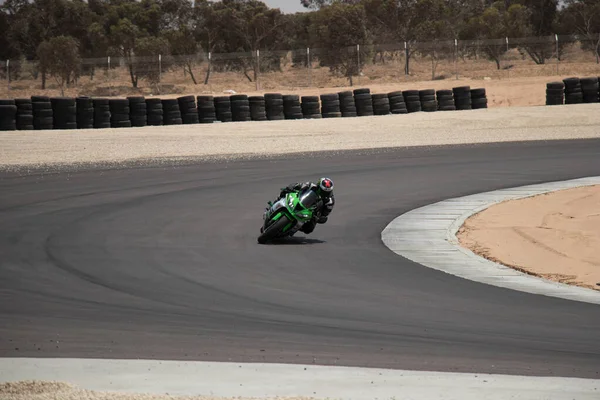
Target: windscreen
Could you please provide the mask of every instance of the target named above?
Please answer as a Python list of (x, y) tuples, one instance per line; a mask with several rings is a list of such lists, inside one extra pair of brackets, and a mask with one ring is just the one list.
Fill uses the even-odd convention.
[(299, 198), (299, 203), (303, 205), (305, 208), (309, 208), (315, 205), (319, 199), (318, 195), (313, 191), (308, 189), (300, 193)]

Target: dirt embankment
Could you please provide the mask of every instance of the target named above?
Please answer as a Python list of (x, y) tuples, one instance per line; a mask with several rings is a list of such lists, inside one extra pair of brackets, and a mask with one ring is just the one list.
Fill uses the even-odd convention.
[(600, 290), (600, 185), (565, 190), (497, 204), (469, 218), (461, 228), (457, 235), (461, 245), (486, 258), (542, 278), (592, 289)]

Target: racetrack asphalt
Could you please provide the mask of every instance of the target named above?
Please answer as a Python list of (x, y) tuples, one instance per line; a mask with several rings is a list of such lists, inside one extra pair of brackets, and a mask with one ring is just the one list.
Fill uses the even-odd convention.
[[(514, 291), (462, 279), (415, 264), (392, 252), (381, 243), (380, 233), (394, 217), (415, 208), (448, 198), (521, 185), (600, 175), (600, 139), (394, 149), (326, 155), (277, 157), (269, 160), (247, 160), (111, 170), (87, 170), (20, 176), (13, 173), (0, 174), (0, 357), (73, 357), (305, 363), (424, 370), (600, 378), (600, 306)], [(256, 241), (265, 204), (286, 184), (327, 175), (335, 181), (336, 205), (329, 222), (304, 239), (304, 234), (276, 245), (258, 245)]]

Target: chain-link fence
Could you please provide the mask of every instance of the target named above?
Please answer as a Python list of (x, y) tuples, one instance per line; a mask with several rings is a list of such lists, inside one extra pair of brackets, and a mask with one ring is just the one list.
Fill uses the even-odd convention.
[[(199, 93), (206, 92), (218, 93), (230, 90), (238, 92), (267, 91), (286, 89), (334, 87), (374, 84), (389, 84), (399, 82), (469, 78), (474, 79), (508, 79), (520, 77), (566, 75), (600, 75), (600, 37), (554, 36), (545, 37), (488, 39), (484, 40), (452, 40), (421, 42), (415, 41), (391, 44), (359, 45), (335, 49), (312, 48), (270, 51), (259, 50), (239, 53), (202, 53), (190, 55), (159, 55), (148, 57), (105, 57), (83, 60), (72, 74), (73, 78), (66, 86), (65, 93), (99, 96), (114, 96), (129, 93), (158, 94)], [(0, 96), (4, 91), (11, 97), (22, 95), (60, 92), (59, 81), (41, 70), (36, 60), (7, 60), (2, 62)]]

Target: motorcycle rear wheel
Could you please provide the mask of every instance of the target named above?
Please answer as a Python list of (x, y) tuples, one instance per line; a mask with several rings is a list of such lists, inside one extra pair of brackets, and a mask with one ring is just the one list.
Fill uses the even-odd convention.
[(264, 231), (258, 238), (258, 243), (263, 244), (274, 238), (284, 229), (286, 225), (290, 223), (290, 220), (287, 216), (283, 215), (280, 219), (268, 227)]

